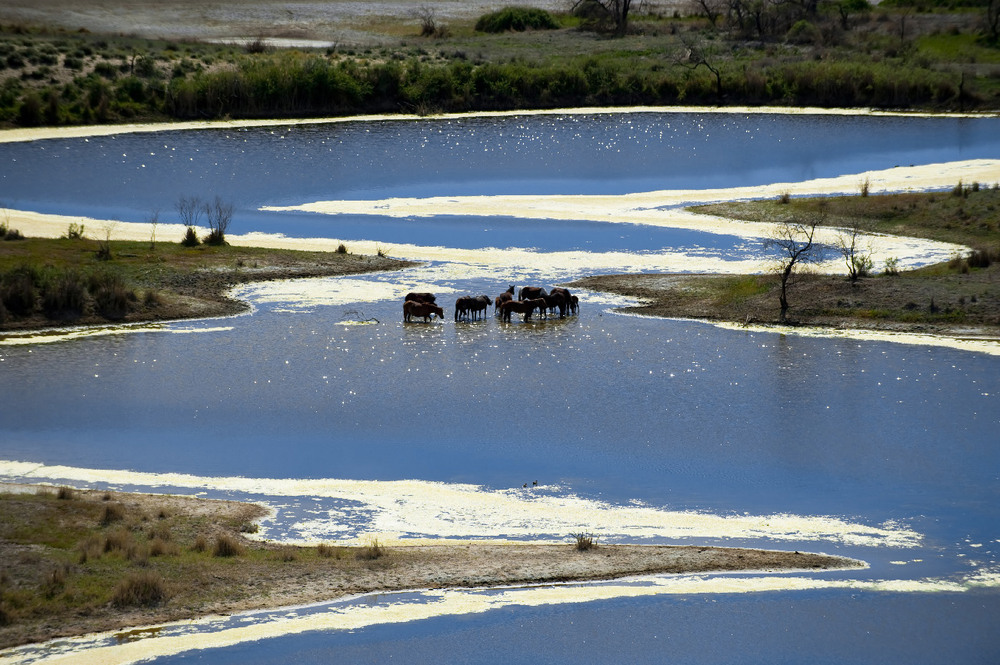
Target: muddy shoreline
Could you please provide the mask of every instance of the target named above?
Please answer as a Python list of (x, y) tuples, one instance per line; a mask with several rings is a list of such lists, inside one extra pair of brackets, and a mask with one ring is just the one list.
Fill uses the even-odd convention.
[[(379, 557), (368, 557), (366, 547), (299, 547), (258, 540), (246, 533), (268, 510), (253, 504), (168, 495), (75, 490), (62, 497), (56, 488), (25, 485), (0, 485), (0, 505), (27, 523), (43, 523), (49, 510), (62, 528), (72, 529), (82, 543), (59, 549), (43, 542), (50, 534), (31, 540), (10, 526), (1, 525), (0, 560), (4, 562), (3, 604), (6, 620), (0, 627), (0, 648), (89, 633), (123, 631), (138, 627), (222, 614), (319, 603), (367, 593), (425, 589), (515, 586), (605, 580), (642, 575), (801, 570), (814, 571), (864, 567), (863, 562), (825, 554), (721, 547), (605, 544), (598, 541), (588, 549), (579, 549), (571, 536), (564, 543), (498, 542), (437, 542), (408, 545), (403, 541), (381, 544)], [(81, 606), (75, 580), (88, 579), (88, 594), (98, 585), (89, 577), (102, 566), (111, 567), (103, 585), (117, 584), (132, 568), (162, 576), (168, 596), (163, 602), (128, 607), (100, 599)], [(126, 555), (111, 551), (83, 558), (83, 543), (122, 532), (131, 531), (140, 550), (158, 537), (172, 543), (165, 554)], [(239, 541), (244, 549), (238, 556), (224, 557), (194, 551), (198, 536), (212, 540), (224, 535)], [(100, 524), (93, 516), (109, 505), (121, 506), (122, 518), (116, 525)], [(33, 609), (13, 607), (18, 592), (48, 599)], [(60, 583), (53, 584), (53, 570), (62, 570)]]

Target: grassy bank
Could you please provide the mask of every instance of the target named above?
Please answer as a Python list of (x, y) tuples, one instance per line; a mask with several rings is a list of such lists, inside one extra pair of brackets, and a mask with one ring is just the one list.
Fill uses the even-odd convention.
[(491, 21), (441, 23), (431, 14), (409, 26), (390, 25), (382, 46), (338, 46), (325, 49), (277, 49), (267, 46), (267, 26), (261, 26), (260, 38), (236, 46), (57, 31), (25, 25), (0, 26), (0, 127), (226, 118), (327, 116), (379, 112), (436, 112), (625, 105), (771, 105), (941, 110), (995, 110), (1000, 108), (1000, 50), (985, 3), (952, 8), (941, 3), (882, 3), (874, 7), (847, 1), (819, 3), (745, 3), (734, 0), (727, 11), (713, 11), (713, 2), (701, 2), (685, 14), (634, 13), (622, 30), (609, 26), (599, 13), (524, 17), (540, 29), (484, 31)]
[[(820, 225), (933, 239), (965, 245), (974, 249), (970, 256), (956, 256), (948, 262), (910, 271), (895, 271), (891, 265), (871, 265), (855, 282), (844, 277), (799, 272), (789, 288), (789, 322), (793, 324), (940, 333), (960, 336), (977, 335), (1000, 337), (1000, 188), (958, 183), (950, 192), (889, 194), (808, 199), (780, 198), (776, 200), (726, 203), (699, 207), (694, 210), (743, 220), (789, 222), (814, 220)], [(778, 280), (774, 274), (753, 275), (633, 275), (599, 276), (578, 281), (575, 286), (639, 297), (648, 302), (631, 310), (652, 315), (744, 323), (779, 323)]]
[(396, 269), (413, 264), (380, 256), (365, 256), (342, 252), (309, 252), (201, 244), (196, 247), (184, 247), (178, 242), (105, 241), (83, 238), (40, 239), (15, 237), (0, 241), (0, 330), (21, 330), (57, 326), (168, 320), (226, 315), (246, 311), (247, 305), (226, 297), (225, 292), (236, 284), (282, 278), (327, 276)]
[[(731, 570), (818, 569), (856, 567), (858, 562), (828, 555), (705, 547), (575, 545), (570, 535), (564, 545), (495, 544), (386, 547), (375, 541), (356, 547), (325, 545), (304, 547), (270, 544), (245, 538), (265, 511), (257, 505), (179, 497), (79, 491), (66, 488), (24, 488), (23, 493), (0, 492), (0, 648), (67, 635), (110, 630), (218, 613), (316, 602), (368, 591), (612, 578), (631, 574)], [(124, 632), (122, 639), (134, 639), (141, 634)]]

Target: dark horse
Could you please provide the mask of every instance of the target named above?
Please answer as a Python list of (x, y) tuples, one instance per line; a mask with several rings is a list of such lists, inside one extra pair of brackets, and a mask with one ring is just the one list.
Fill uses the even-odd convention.
[(436, 298), (433, 293), (419, 292), (411, 292), (406, 295), (403, 302), (412, 301), (424, 303), (436, 304)]
[(545, 304), (544, 300), (538, 299), (525, 301), (517, 300), (507, 301), (501, 305), (501, 320), (505, 322), (511, 322), (511, 313), (515, 312), (523, 314), (524, 321), (530, 320), (531, 315), (536, 308), (543, 308)]
[(494, 314), (499, 314), (502, 303), (512, 300), (515, 292), (515, 285), (510, 285), (507, 290), (496, 297), (494, 305), (495, 309)]
[(443, 309), (431, 303), (424, 303), (416, 301), (406, 301), (403, 306), (404, 316), (404, 321), (409, 322), (413, 316), (423, 317), (425, 322), (429, 322), (432, 315), (436, 315), (443, 320)]
[(484, 317), (490, 303), (489, 297), (485, 295), (475, 296), (464, 296), (457, 299), (455, 309), (455, 322), (470, 314), (473, 321), (480, 317), (480, 313)]
[(545, 289), (541, 287), (531, 286), (524, 286), (520, 291), (517, 299), (523, 301), (540, 298), (548, 294)]

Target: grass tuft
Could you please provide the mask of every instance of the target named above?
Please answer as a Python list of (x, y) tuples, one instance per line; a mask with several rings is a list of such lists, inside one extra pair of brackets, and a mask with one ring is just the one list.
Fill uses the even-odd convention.
[(582, 533), (578, 534), (574, 534), (575, 540), (575, 549), (578, 551), (588, 551), (596, 547), (595, 540), (590, 534), (585, 534)]
[(109, 503), (104, 506), (102, 513), (101, 523), (103, 526), (107, 526), (113, 523), (122, 521), (125, 517), (125, 510), (123, 505), (118, 503)]
[(368, 546), (360, 548), (356, 554), (356, 559), (370, 561), (379, 559), (386, 555), (386, 550), (379, 542), (377, 538), (372, 538)]
[(244, 546), (234, 537), (224, 533), (217, 538), (213, 551), (213, 556), (220, 557), (230, 557), (241, 556), (244, 552)]
[(118, 607), (154, 606), (166, 602), (169, 596), (165, 582), (159, 574), (151, 571), (139, 571), (130, 574), (116, 586), (112, 594), (112, 603)]

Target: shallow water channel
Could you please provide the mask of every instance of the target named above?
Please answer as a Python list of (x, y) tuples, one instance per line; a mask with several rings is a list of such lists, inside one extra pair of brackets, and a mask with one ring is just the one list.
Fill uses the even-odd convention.
[[(586, 273), (587, 253), (653, 254), (669, 272), (674, 255), (732, 261), (762, 257), (760, 244), (745, 237), (644, 225), (509, 217), (336, 215), (260, 210), (323, 201), (430, 196), (600, 194), (735, 187), (843, 176), (879, 169), (1000, 156), (1000, 120), (689, 112), (494, 117), (152, 133), (0, 145), (0, 199), (11, 208), (141, 222), (155, 209), (169, 219), (178, 196), (219, 196), (239, 203), (231, 232), (378, 242), (389, 248), (429, 246), (488, 251), (494, 262), (439, 260), (397, 273), (252, 285), (238, 290), (256, 309), (248, 316), (110, 331), (47, 343), (39, 339), (0, 340), (0, 480), (176, 492), (263, 501), (275, 509), (261, 536), (298, 542), (435, 537), (571, 541), (571, 533), (592, 532), (600, 542), (696, 543), (820, 551), (862, 558), (870, 567), (850, 572), (679, 576), (543, 588), (391, 594), (171, 628), (133, 648), (105, 637), (0, 654), (0, 662), (97, 655), (117, 663), (159, 653), (158, 663), (370, 662), (392, 658), (413, 662), (990, 663), (1000, 658), (1000, 428), (1000, 356), (953, 348), (831, 337), (807, 337), (614, 314), (615, 299), (581, 292), (581, 313), (561, 320), (454, 322), (450, 306), (461, 293), (497, 295), (510, 284), (555, 284)], [(434, 290), (447, 311), (444, 321), (402, 323), (401, 296), (411, 290)], [(584, 255), (566, 263), (561, 251)]]

